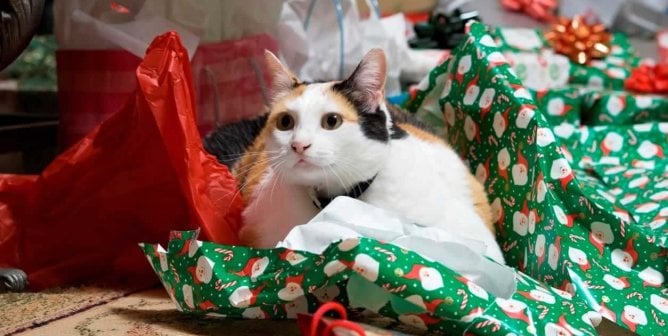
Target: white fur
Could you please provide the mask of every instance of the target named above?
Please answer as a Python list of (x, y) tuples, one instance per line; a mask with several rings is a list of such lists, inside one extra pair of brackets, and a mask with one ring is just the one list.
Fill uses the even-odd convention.
[[(253, 239), (252, 244), (261, 247), (272, 247), (286, 236), (292, 227), (308, 222), (318, 211), (314, 204), (312, 194), (331, 197), (343, 194), (358, 183), (376, 177), (360, 199), (373, 205), (392, 211), (418, 224), (439, 227), (469, 238), (483, 241), (488, 246), (486, 254), (495, 260), (503, 263), (503, 256), (493, 234), (475, 211), (468, 169), (455, 152), (443, 143), (426, 141), (413, 136), (383, 142), (366, 138), (359, 123), (346, 121), (336, 130), (326, 130), (321, 127), (321, 119), (326, 113), (340, 112), (341, 106), (327, 94), (333, 83), (307, 85), (303, 94), (284, 102), (287, 109), (295, 120), (295, 128), (286, 131), (274, 130), (266, 140), (266, 150), (270, 159), (270, 166), (254, 192), (243, 214), (244, 224), (240, 233), (242, 240), (248, 237)], [(389, 113), (379, 93), (366, 91), (378, 85), (384, 78), (384, 64), (378, 65), (378, 55), (374, 53), (370, 61), (364, 61), (360, 73), (367, 74), (355, 84), (368, 94), (365, 98), (374, 99), (388, 118), (387, 129), (391, 127)], [(291, 143), (296, 141), (311, 146), (300, 155), (291, 150)]]

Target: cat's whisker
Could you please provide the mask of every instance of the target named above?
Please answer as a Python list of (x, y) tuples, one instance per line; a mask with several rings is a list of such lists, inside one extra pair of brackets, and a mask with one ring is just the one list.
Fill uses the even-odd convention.
[(285, 163), (285, 159), (284, 161), (279, 162), (275, 165), (271, 166), (274, 171), (276, 172), (274, 176), (274, 180), (270, 193), (270, 204), (274, 205), (273, 204), (273, 198), (274, 190), (278, 182), (282, 177), (281, 166)]

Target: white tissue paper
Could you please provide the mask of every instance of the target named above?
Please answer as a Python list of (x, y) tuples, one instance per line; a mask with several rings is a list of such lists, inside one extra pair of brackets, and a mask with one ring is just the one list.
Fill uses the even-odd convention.
[(511, 297), (516, 288), (515, 272), (510, 268), (490, 260), (482, 255), (486, 248), (485, 244), (479, 241), (463, 237), (436, 227), (427, 227), (412, 223), (388, 211), (376, 207), (356, 199), (342, 196), (335, 199), (307, 224), (294, 227), (277, 246), (297, 250), (320, 254), (333, 242), (347, 238), (366, 237), (390, 243), (415, 252), (426, 258), (440, 263), (469, 279), (497, 297), (507, 299)]

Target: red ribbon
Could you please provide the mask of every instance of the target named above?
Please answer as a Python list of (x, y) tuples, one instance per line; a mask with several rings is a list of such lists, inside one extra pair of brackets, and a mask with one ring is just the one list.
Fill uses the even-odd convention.
[(558, 0), (501, 0), (501, 5), (507, 10), (519, 12), (524, 12), (536, 20), (546, 22), (550, 22), (554, 20), (554, 13), (558, 5)]
[(633, 70), (630, 76), (625, 82), (625, 87), (630, 90), (647, 93), (668, 93), (668, 63), (664, 63), (653, 66), (649, 65), (643, 65)]

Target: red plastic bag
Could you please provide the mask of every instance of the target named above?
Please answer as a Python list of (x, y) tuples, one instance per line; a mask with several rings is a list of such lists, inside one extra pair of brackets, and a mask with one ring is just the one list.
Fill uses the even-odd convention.
[[(201, 134), (205, 134), (216, 126), (236, 121), (263, 113), (268, 100), (265, 93), (269, 78), (262, 65), (264, 49), (277, 52), (277, 42), (266, 33), (233, 40), (199, 45), (191, 64), (197, 111), (197, 124)], [(80, 139), (111, 115), (119, 111), (133, 95), (136, 88), (134, 71), (142, 60), (126, 50), (65, 50), (57, 50), (58, 94), (60, 116), (59, 141), (61, 148), (67, 148)]]
[(32, 290), (75, 283), (112, 273), (139, 281), (138, 277), (155, 278), (136, 244), (142, 241), (157, 241), (168, 236), (169, 231), (201, 228), (205, 239), (225, 244), (235, 244), (243, 203), (237, 193), (236, 182), (227, 169), (204, 151), (195, 120), (195, 101), (189, 61), (176, 33), (168, 33), (155, 39), (137, 71), (138, 89), (133, 100), (122, 110), (107, 120), (51, 163), (40, 176), (0, 175), (0, 267), (16, 267), (27, 271)]

